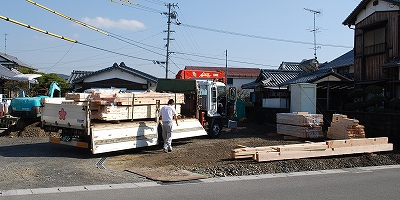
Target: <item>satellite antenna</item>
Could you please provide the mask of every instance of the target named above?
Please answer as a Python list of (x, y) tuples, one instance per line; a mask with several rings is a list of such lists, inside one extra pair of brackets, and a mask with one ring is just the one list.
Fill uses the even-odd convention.
[(313, 13), (314, 17), (314, 28), (311, 30), (314, 34), (314, 58), (317, 59), (317, 55), (316, 54), (317, 50), (316, 39), (316, 33), (318, 30), (318, 28), (316, 28), (316, 21), (315, 19), (316, 15), (320, 15), (321, 13), (321, 11), (319, 11), (313, 10), (306, 8), (303, 9), (306, 10), (312, 13)]

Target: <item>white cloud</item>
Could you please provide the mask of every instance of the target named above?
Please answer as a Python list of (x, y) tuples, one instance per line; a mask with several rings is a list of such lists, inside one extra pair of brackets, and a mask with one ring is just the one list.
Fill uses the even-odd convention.
[(87, 18), (83, 18), (82, 22), (98, 28), (114, 28), (126, 30), (133, 30), (144, 29), (146, 28), (144, 24), (141, 22), (134, 20), (119, 19), (118, 21), (114, 21), (110, 19), (101, 17), (97, 17), (93, 19), (86, 17)]

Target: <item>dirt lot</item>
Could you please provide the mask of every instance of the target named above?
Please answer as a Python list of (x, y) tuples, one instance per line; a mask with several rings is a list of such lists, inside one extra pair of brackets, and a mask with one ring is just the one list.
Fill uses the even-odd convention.
[[(259, 163), (250, 159), (236, 160), (230, 158), (230, 150), (235, 148), (238, 144), (251, 147), (299, 143), (305, 141), (286, 141), (281, 137), (268, 137), (266, 133), (275, 133), (276, 129), (274, 125), (249, 123), (239, 123), (237, 132), (232, 132), (226, 128), (222, 133), (221, 137), (217, 139), (210, 139), (206, 137), (200, 137), (188, 139), (173, 140), (173, 152), (169, 153), (163, 153), (160, 146), (142, 148), (104, 154), (103, 156), (107, 158), (103, 164), (105, 168), (117, 171), (123, 171), (134, 168), (158, 169), (173, 170), (187, 170), (205, 175), (210, 177), (263, 174), (268, 173), (276, 173), (302, 171), (311, 170), (336, 169), (354, 167), (400, 164), (400, 154), (396, 151), (371, 154), (362, 154), (330, 157), (279, 161), (267, 162)], [(34, 124), (19, 132), (11, 128), (2, 134), (3, 137), (46, 137), (49, 136)]]

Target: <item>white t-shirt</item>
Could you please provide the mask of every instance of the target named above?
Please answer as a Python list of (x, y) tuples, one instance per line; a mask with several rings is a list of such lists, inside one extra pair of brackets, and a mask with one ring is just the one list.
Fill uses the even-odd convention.
[(171, 106), (167, 105), (167, 106), (162, 107), (160, 111), (159, 115), (162, 116), (162, 121), (173, 121), (173, 117), (176, 113), (176, 111), (173, 106)]

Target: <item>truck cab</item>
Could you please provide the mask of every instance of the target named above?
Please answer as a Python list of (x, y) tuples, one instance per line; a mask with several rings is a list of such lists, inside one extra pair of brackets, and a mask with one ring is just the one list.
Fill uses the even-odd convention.
[(228, 122), (234, 118), (235, 118), (236, 106), (236, 92), (235, 88), (231, 88), (227, 89), (225, 84), (221, 82), (217, 82), (209, 80), (181, 79), (159, 79), (157, 85), (156, 92), (166, 92), (185, 93), (185, 103), (180, 110), (183, 117), (188, 116), (193, 116), (198, 119), (210, 137), (214, 138), (219, 137), (221, 131), (224, 126), (228, 126)]

